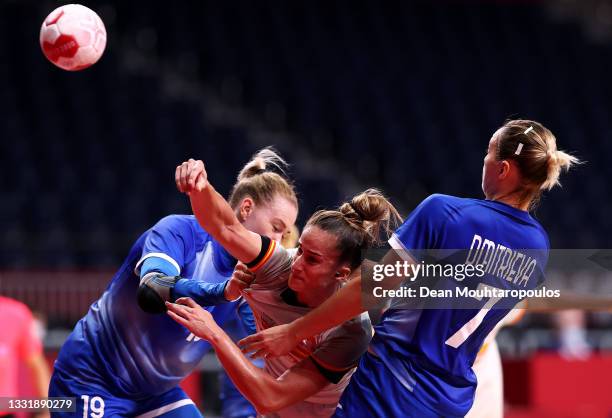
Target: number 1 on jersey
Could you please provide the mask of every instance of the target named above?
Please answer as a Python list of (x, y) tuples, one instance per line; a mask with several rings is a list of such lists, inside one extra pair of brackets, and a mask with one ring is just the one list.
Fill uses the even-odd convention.
[[(454, 334), (444, 343), (454, 348), (457, 348), (466, 341), (469, 337), (480, 325), (486, 315), (496, 302), (497, 303), (502, 297), (496, 297), (490, 298), (480, 311), (469, 321)], [(477, 290), (489, 289), (493, 290), (497, 288), (481, 283), (479, 283)], [(478, 298), (476, 299), (480, 300), (483, 298)]]

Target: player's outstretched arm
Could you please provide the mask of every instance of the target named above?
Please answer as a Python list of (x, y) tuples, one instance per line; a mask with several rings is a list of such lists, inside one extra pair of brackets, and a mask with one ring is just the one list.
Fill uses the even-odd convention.
[[(218, 283), (209, 283), (186, 279), (180, 279), (175, 283), (173, 294), (174, 298), (187, 297), (193, 299), (199, 306), (213, 306), (230, 301), (234, 301), (241, 297), (243, 290), (249, 287), (255, 277), (254, 273), (250, 272), (247, 266), (241, 263), (238, 263), (230, 279), (224, 282)], [(175, 299), (165, 299), (169, 301)]]
[(260, 415), (274, 412), (301, 401), (313, 395), (330, 383), (317, 369), (311, 361), (306, 361), (288, 371), (278, 378), (274, 378), (261, 369), (253, 365), (228, 336), (216, 323), (211, 314), (200, 307), (192, 299), (178, 299), (176, 304), (167, 303), (168, 315), (177, 322), (183, 325), (197, 336), (210, 342), (224, 368), (241, 393), (254, 405)]
[(229, 204), (214, 188), (208, 180), (204, 164), (201, 160), (190, 159), (177, 167), (175, 173), (175, 180), (178, 190), (189, 195), (193, 212), (203, 229), (213, 236), (229, 253), (237, 259), (246, 263), (250, 262), (257, 257), (261, 248), (261, 239), (259, 235), (248, 230), (241, 224)]
[(361, 294), (361, 277), (354, 279), (319, 306), (304, 316), (288, 324), (279, 325), (262, 331), (242, 339), (239, 343), (244, 353), (254, 353), (252, 357), (257, 358), (269, 355), (278, 356), (291, 352), (301, 340), (321, 333), (326, 330), (343, 323), (366, 311), (362, 305)]
[[(251, 357), (279, 356), (291, 352), (301, 340), (317, 335), (335, 326), (342, 324), (376, 305), (380, 304), (383, 300), (374, 300), (373, 296), (362, 292), (362, 274), (366, 277), (372, 277), (370, 270), (374, 265), (369, 262), (360, 269), (352, 280), (318, 307), (302, 317), (297, 319), (291, 323), (272, 327), (249, 336), (238, 342), (244, 353), (254, 353)], [(399, 277), (390, 277), (379, 283), (383, 288), (392, 289), (399, 287), (405, 278)], [(394, 264), (399, 257), (395, 251), (389, 251), (383, 259), (382, 263)]]

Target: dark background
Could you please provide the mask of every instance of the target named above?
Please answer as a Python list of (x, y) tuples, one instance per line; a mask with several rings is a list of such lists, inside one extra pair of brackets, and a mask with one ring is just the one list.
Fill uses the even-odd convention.
[(333, 205), (367, 186), (381, 187), (406, 214), (422, 199), (433, 192), (479, 198), (482, 160), (489, 138), (508, 116), (540, 120), (557, 135), (559, 148), (573, 152), (588, 163), (562, 178), (563, 187), (546, 195), (536, 213), (556, 248), (609, 248), (611, 229), (609, 116), (612, 110), (612, 54), (609, 42), (592, 36), (586, 23), (538, 2), (431, 2), (267, 1), (124, 2), (87, 1), (106, 23), (109, 41), (104, 56), (94, 67), (78, 73), (63, 72), (46, 61), (37, 43), (41, 21), (60, 2), (10, 1), (0, 2), (0, 171), (0, 267), (7, 269), (42, 268), (102, 268), (117, 266), (134, 239), (164, 214), (190, 211), (185, 198), (176, 192), (173, 182), (174, 166), (189, 157), (204, 158), (215, 186), (227, 193), (240, 167), (260, 146), (275, 145), (294, 165), (294, 176), (302, 199), (301, 222), (317, 207)]
[[(491, 135), (508, 117), (539, 120), (557, 135), (558, 146), (587, 162), (561, 178), (563, 187), (546, 194), (535, 214), (549, 234), (552, 248), (612, 248), (611, 140), (612, 90), (612, 0), (492, 1), (279, 1), (83, 1), (100, 15), (106, 26), (109, 41), (102, 59), (90, 69), (75, 73), (60, 70), (47, 61), (39, 48), (39, 28), (45, 17), (62, 1), (0, 0), (0, 292), (29, 304), (49, 327), (45, 343), (50, 360), (72, 327), (103, 290), (135, 239), (164, 215), (190, 212), (187, 198), (174, 189), (174, 168), (189, 157), (204, 159), (212, 183), (226, 195), (239, 170), (256, 150), (272, 144), (289, 160), (300, 197), (299, 227), (317, 207), (331, 207), (367, 187), (380, 187), (406, 215), (424, 198), (433, 192), (480, 198), (482, 161)], [(506, 401), (528, 409), (534, 416), (596, 416), (575, 414), (590, 402), (609, 412), (608, 395), (612, 341), (612, 314), (577, 313), (580, 334), (590, 347), (591, 361), (567, 362), (555, 353), (564, 349), (561, 336), (563, 318), (529, 314), (520, 326), (501, 331), (498, 341), (505, 358)], [(209, 356), (203, 366), (203, 405), (215, 407), (217, 367)], [(589, 277), (578, 275), (565, 278), (579, 289), (589, 291)], [(553, 415), (540, 411), (552, 404), (558, 408)], [(552, 359), (541, 355), (546, 349), (554, 353)], [(582, 379), (579, 386), (565, 384)]]

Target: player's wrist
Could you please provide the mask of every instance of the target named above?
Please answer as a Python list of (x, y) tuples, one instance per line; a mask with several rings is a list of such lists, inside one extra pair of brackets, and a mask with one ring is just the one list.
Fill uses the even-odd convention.
[(298, 318), (298, 319), (288, 324), (287, 323), (286, 336), (295, 343), (310, 337), (303, 332), (303, 328), (301, 324), (301, 319), (303, 318)]
[(223, 293), (224, 297), (228, 302), (232, 302), (240, 298), (240, 292), (233, 286), (232, 281), (231, 279), (226, 282)]
[(218, 347), (225, 343), (225, 339), (229, 339), (228, 335), (215, 323), (210, 325), (209, 338), (206, 338), (213, 346)]

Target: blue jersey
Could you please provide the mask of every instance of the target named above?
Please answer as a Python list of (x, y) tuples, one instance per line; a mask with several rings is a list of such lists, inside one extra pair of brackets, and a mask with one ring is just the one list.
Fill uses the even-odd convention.
[[(232, 274), (236, 261), (206, 232), (201, 228), (193, 216), (174, 215), (164, 218), (139, 238), (131, 249), (128, 256), (99, 300), (93, 303), (85, 317), (80, 320), (60, 351), (55, 368), (71, 376), (108, 389), (117, 396), (135, 398), (163, 393), (174, 387), (187, 375), (194, 370), (210, 347), (209, 343), (194, 336), (185, 328), (166, 315), (153, 315), (145, 313), (138, 307), (136, 294), (139, 284), (139, 277), (149, 271), (155, 270), (171, 276), (178, 275), (189, 279), (184, 292), (174, 296), (198, 296), (190, 293), (198, 285), (224, 283)], [(236, 311), (238, 302), (230, 302), (207, 308), (220, 326)]]
[[(384, 314), (371, 343), (371, 350), (385, 366), (386, 372), (392, 376), (388, 395), (380, 399), (390, 409), (380, 415), (401, 416), (411, 402), (439, 415), (448, 416), (463, 416), (470, 410), (475, 391), (476, 379), (471, 367), (486, 336), (518, 300), (508, 298), (499, 301), (483, 299), (466, 309), (389, 309)], [(484, 275), (463, 280), (449, 280), (454, 286), (476, 288), (485, 285), (500, 289), (534, 289), (541, 284), (548, 256), (549, 242), (546, 233), (541, 226), (529, 213), (498, 202), (475, 199), (466, 199), (442, 195), (432, 195), (421, 203), (391, 238), (390, 243), (395, 250), (407, 252), (417, 262), (422, 261), (426, 252), (417, 250), (463, 250), (451, 252), (448, 261), (454, 264), (466, 263), (483, 264)], [(360, 368), (358, 374), (368, 373), (374, 371)]]

